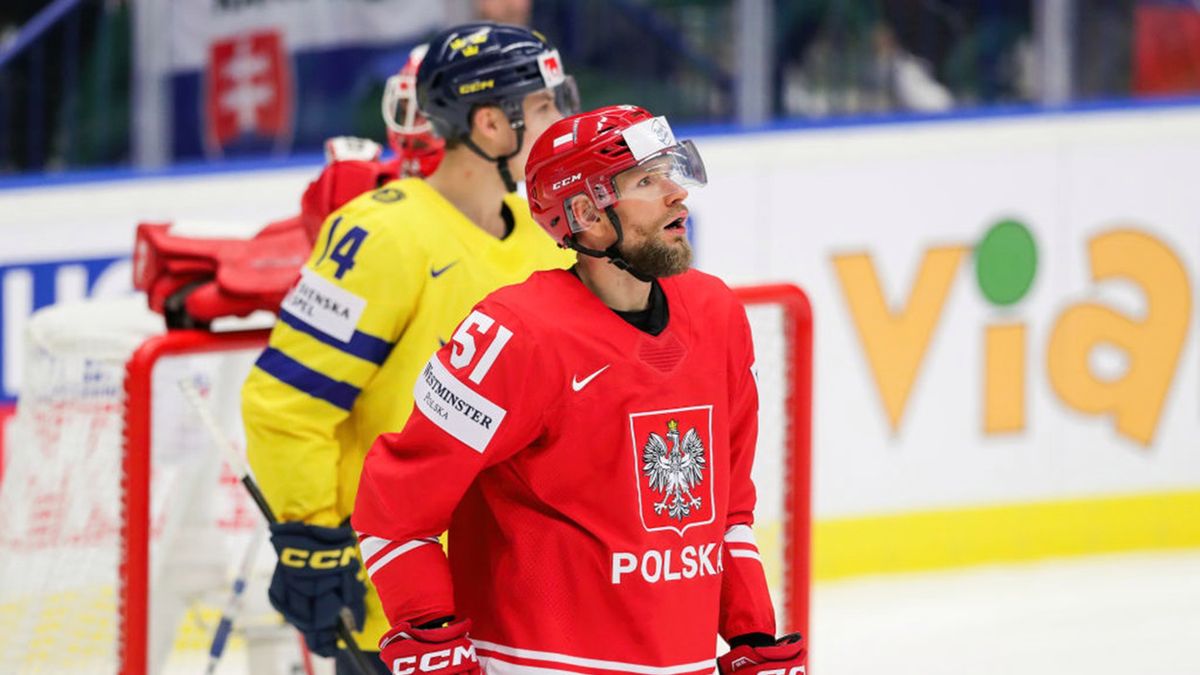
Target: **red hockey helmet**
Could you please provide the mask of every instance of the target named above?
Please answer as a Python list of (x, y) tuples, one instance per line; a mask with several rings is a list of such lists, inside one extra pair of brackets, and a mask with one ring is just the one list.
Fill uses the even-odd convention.
[(579, 195), (586, 195), (597, 209), (606, 209), (633, 195), (619, 193), (617, 176), (636, 167), (646, 173), (645, 188), (639, 180), (639, 199), (657, 190), (704, 185), (707, 179), (702, 159), (691, 140), (677, 141), (665, 117), (657, 117), (637, 106), (622, 105), (602, 108), (563, 119), (553, 124), (537, 140), (531, 150), (526, 167), (527, 188), (532, 215), (557, 243), (568, 245), (570, 236), (589, 227), (574, 218), (567, 202)]
[(382, 114), (387, 127), (387, 136), (399, 162), (399, 169), (402, 176), (428, 176), (436, 169), (444, 154), (444, 141), (435, 134), (429, 120), (418, 108), (416, 93), (416, 74), (429, 46), (423, 44), (413, 48), (406, 63), (398, 73), (388, 78), (382, 100)]

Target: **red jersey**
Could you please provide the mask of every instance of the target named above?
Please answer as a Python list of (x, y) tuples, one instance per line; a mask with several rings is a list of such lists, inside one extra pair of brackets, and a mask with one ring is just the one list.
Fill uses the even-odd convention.
[[(535, 273), (525, 283), (500, 289), (481, 301), (424, 369), (415, 387), (415, 411), (402, 432), (381, 435), (367, 455), (353, 516), (365, 565), (391, 622), (422, 622), (449, 615), (471, 618), (476, 649), (488, 673), (648, 673), (662, 675), (714, 672), (717, 634), (730, 638), (752, 632), (775, 634), (774, 615), (752, 531), (755, 490), (750, 478), (757, 430), (757, 397), (750, 332), (743, 307), (720, 279), (695, 271), (661, 280), (670, 319), (657, 337), (635, 328), (609, 309), (568, 270)], [(448, 563), (437, 537), (448, 528)]]

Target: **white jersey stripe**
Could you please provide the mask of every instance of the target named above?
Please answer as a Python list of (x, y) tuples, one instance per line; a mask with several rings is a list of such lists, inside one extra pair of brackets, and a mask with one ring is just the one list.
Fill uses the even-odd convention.
[[(479, 656), (483, 672), (489, 675), (580, 675), (580, 670), (565, 670), (525, 665), (512, 664), (493, 657)], [(718, 671), (714, 668), (710, 671), (704, 671), (706, 675), (718, 675)]]
[(743, 525), (736, 525), (727, 529), (724, 540), (731, 543), (744, 543), (757, 546), (753, 532), (749, 526)]
[[(701, 671), (709, 671), (714, 668), (715, 659), (707, 659), (693, 663), (668, 666), (651, 666), (614, 661), (587, 658), (507, 646), (472, 638), (472, 642), (480, 649), (494, 653), (488, 655), (493, 661), (504, 660), (502, 655), (532, 660), (537, 660), (562, 665), (644, 675), (676, 675)], [(556, 672), (565, 672), (574, 673), (579, 671), (558, 671), (551, 669), (525, 670), (526, 666), (508, 664), (513, 667), (521, 669), (506, 671), (511, 673)], [(488, 669), (488, 673), (501, 672)]]
[(759, 554), (755, 551), (740, 549), (730, 549), (729, 552), (730, 556), (736, 558), (751, 558), (760, 562), (762, 562)]
[(439, 544), (437, 538), (429, 538), (427, 539), (412, 540), (397, 547), (371, 564), (367, 569), (368, 575), (373, 577), (379, 569), (385, 566), (396, 558), (418, 547), (426, 545)]
[(385, 547), (393, 542), (379, 537), (367, 536), (360, 541), (359, 545), (362, 555), (363, 560), (368, 562), (380, 552)]
[(571, 671), (522, 665), (511, 664), (496, 658), (491, 658), (480, 655), (479, 659), (483, 672), (489, 675), (579, 675), (577, 671)]

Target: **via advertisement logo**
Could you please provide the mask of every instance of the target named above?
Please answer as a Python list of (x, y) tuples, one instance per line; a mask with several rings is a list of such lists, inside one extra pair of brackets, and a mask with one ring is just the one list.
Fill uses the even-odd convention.
[[(964, 364), (981, 372), (982, 396), (981, 429), (986, 436), (1022, 432), (1028, 423), (1029, 349), (1044, 349), (1045, 377), (1058, 400), (1078, 414), (1109, 417), (1119, 435), (1145, 446), (1151, 445), (1180, 360), (1191, 320), (1192, 294), (1186, 267), (1180, 255), (1161, 239), (1133, 227), (1101, 231), (1086, 241), (1086, 262), (1092, 286), (1111, 283), (1131, 285), (1141, 293), (1144, 310), (1133, 315), (1090, 297), (1060, 299), (1045, 345), (1030, 345), (1028, 323), (1020, 308), (1038, 275), (1054, 268), (1056, 260), (1044, 260), (1031, 229), (1015, 219), (996, 222), (975, 245), (935, 246), (925, 250), (914, 281), (901, 308), (889, 307), (871, 252), (833, 256), (833, 266), (891, 430), (901, 431), (915, 381), (928, 358), (929, 343), (945, 313), (947, 297), (963, 265), (974, 265), (974, 281), (984, 301), (998, 308), (1011, 308), (983, 327), (982, 364)], [(1101, 372), (1092, 355), (1098, 350), (1117, 350), (1123, 363), (1119, 373)]]

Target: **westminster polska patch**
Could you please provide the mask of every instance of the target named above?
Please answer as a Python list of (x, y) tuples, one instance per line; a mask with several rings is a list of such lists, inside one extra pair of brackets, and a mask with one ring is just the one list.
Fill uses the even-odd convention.
[(435, 353), (426, 364), (418, 378), (414, 390), (414, 401), (417, 410), (448, 434), (481, 454), (485, 451), (506, 414), (506, 410), (470, 388), (446, 369)]

